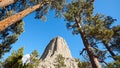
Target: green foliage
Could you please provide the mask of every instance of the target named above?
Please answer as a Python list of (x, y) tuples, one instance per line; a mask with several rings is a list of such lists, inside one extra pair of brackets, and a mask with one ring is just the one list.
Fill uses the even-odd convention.
[(61, 15), (63, 11), (64, 7), (66, 3), (66, 0), (52, 0), (51, 4), (50, 5), (50, 9), (54, 10), (53, 9), (56, 11), (56, 15), (55, 13), (56, 17), (61, 17)]
[(23, 26), (24, 22), (22, 20), (18, 22), (17, 23), (12, 25), (6, 29), (4, 31), (0, 32), (0, 57), (1, 59), (3, 54), (4, 56), (4, 53), (9, 52), (11, 48), (11, 45), (17, 41), (18, 39), (18, 37), (24, 30)]
[(22, 59), (23, 55), (24, 47), (22, 47), (16, 51), (13, 51), (11, 55), (3, 62), (3, 67), (6, 68), (10, 68), (8, 67), (15, 68), (37, 68), (37, 66), (38, 66), (40, 62), (38, 58), (39, 54), (38, 54), (37, 50), (34, 50), (30, 55), (29, 62), (24, 64), (23, 65)]
[[(75, 21), (74, 16), (81, 16), (82, 14), (83, 17), (87, 16), (87, 17), (91, 15), (93, 11), (93, 0), (90, 1), (86, 0), (88, 1), (82, 0), (78, 0), (80, 1), (75, 1), (74, 3), (74, 1), (71, 3), (67, 5), (66, 9), (67, 9), (64, 15), (66, 20), (70, 22), (74, 22)], [(81, 17), (81, 19), (82, 19), (82, 18)]]
[[(3, 8), (0, 8), (0, 21), (13, 15), (21, 11), (27, 9), (25, 8), (31, 7), (35, 5), (40, 3), (40, 2), (44, 3), (43, 7), (37, 10), (36, 9), (36, 13), (37, 13), (35, 17), (39, 19), (41, 19), (45, 21), (46, 20), (45, 13), (46, 15), (48, 11), (51, 7), (51, 9), (55, 9), (56, 11), (56, 13), (58, 13), (63, 9), (65, 2), (65, 0), (15, 0), (15, 3), (14, 3)], [(0, 32), (0, 57), (1, 59), (3, 54), (4, 56), (4, 53), (9, 52), (11, 48), (11, 45), (17, 41), (18, 37), (23, 31), (23, 26), (22, 28), (23, 24), (23, 21), (21, 20), (19, 21), (15, 24), (11, 26), (4, 30), (5, 31)]]
[[(72, 29), (73, 30), (73, 34), (79, 34), (79, 30), (82, 28), (83, 30), (85, 23), (86, 25), (85, 20), (86, 19), (91, 19), (91, 18), (93, 11), (93, 0), (90, 1), (86, 0), (88, 1), (80, 0), (78, 1), (76, 1), (71, 3), (67, 5), (65, 9), (64, 16), (65, 20), (68, 21), (67, 25), (68, 29)], [(78, 24), (79, 23), (81, 28), (78, 28), (78, 25), (76, 24), (76, 20)]]
[(78, 62), (77, 66), (78, 64), (78, 68), (92, 68), (89, 62), (81, 61), (79, 59), (75, 59), (77, 63)]
[[(25, 23), (21, 20), (19, 21), (14, 24), (10, 26), (6, 29), (0, 32), (0, 59), (3, 57), (1, 56), (5, 54), (3, 53), (9, 52), (11, 48), (11, 45), (17, 41), (19, 36), (24, 30), (23, 26), (24, 24)], [(4, 8), (0, 8), (0, 20), (2, 20), (6, 18), (15, 14), (17, 12), (13, 9), (9, 7), (13, 5), (11, 5), (9, 6)]]
[(109, 63), (106, 67), (107, 68), (114, 68), (114, 64), (113, 63)]
[(3, 65), (4, 68), (10, 68), (8, 67), (15, 68), (22, 68), (22, 59), (23, 55), (24, 47), (20, 47), (22, 48), (18, 49), (18, 51), (13, 51), (11, 55), (6, 59)]
[(55, 67), (56, 68), (66, 67), (66, 66), (64, 62), (65, 58), (63, 56), (59, 54), (59, 56), (58, 54), (56, 58), (55, 59), (55, 64), (56, 62)]
[(66, 0), (48, 0), (48, 3), (47, 0), (46, 1), (42, 0), (45, 2), (47, 2), (43, 7), (36, 10), (36, 14), (35, 17), (36, 19), (40, 19), (44, 21), (46, 21), (46, 19), (47, 19), (45, 15), (47, 14), (49, 10), (55, 10), (56, 14), (55, 15), (56, 17), (60, 17), (63, 9), (66, 2)]
[(111, 62), (113, 63), (109, 63), (104, 67), (107, 68), (119, 68), (120, 66), (120, 56), (115, 56), (116, 60), (117, 58), (118, 60)]
[[(115, 50), (116, 51), (118, 52), (120, 48), (119, 39), (120, 39), (119, 35), (120, 36), (119, 26), (113, 27), (112, 24), (117, 20), (115, 19), (114, 19), (110, 16), (106, 16), (98, 13), (96, 14), (93, 13), (94, 7), (93, 2), (94, 4), (94, 0), (73, 0), (73, 2), (72, 2), (66, 6), (65, 10), (63, 16), (64, 14), (64, 17), (67, 22), (67, 27), (68, 29), (72, 29), (72, 33), (75, 34), (82, 34), (87, 40), (89, 44), (90, 46), (91, 44), (92, 49), (95, 49), (93, 50), (94, 54), (92, 55), (97, 55), (100, 61), (105, 59), (106, 53), (109, 52), (104, 49), (99, 50), (99, 46), (101, 47), (105, 47), (101, 45), (105, 45), (107, 44), (108, 46), (107, 50), (109, 49), (113, 54)], [(97, 51), (95, 50), (97, 47)]]
[(39, 54), (37, 50), (34, 50), (31, 54), (31, 56), (38, 57), (39, 57)]
[(75, 58), (75, 61), (79, 63), (77, 64), (78, 68), (92, 68), (91, 65), (91, 63), (90, 62), (82, 61), (78, 60), (80, 59)]
[[(110, 27), (112, 26), (110, 26), (115, 20), (110, 17), (111, 16), (106, 16), (99, 14), (97, 14), (91, 18), (93, 19), (89, 21), (91, 23), (85, 24), (85, 28), (84, 29), (88, 38), (92, 38), (91, 37), (97, 40), (98, 42), (98, 40), (101, 41), (99, 40), (107, 42), (110, 41), (110, 40), (112, 37), (114, 33), (112, 29)], [(86, 20), (86, 22), (87, 22), (87, 21)]]
[(117, 68), (119, 68), (120, 66), (120, 56), (116, 56), (114, 57), (118, 60), (114, 61), (114, 66)]
[(29, 63), (25, 63), (24, 66), (26, 68), (37, 68), (37, 66), (38, 66), (40, 62), (38, 57), (39, 57), (38, 51), (36, 50), (34, 50), (30, 55), (30, 62)]
[(91, 63), (83, 62), (78, 62), (78, 68), (92, 68), (90, 64)]
[(79, 58), (75, 58), (75, 62), (79, 62), (80, 61)]
[[(62, 13), (59, 12), (61, 12), (64, 7), (64, 6), (66, 2), (66, 0), (15, 0), (15, 2), (13, 4), (9, 5), (4, 8), (0, 8), (0, 20), (6, 19), (5, 18), (15, 14), (16, 13), (20, 12), (21, 11), (26, 9), (26, 8), (34, 6), (42, 2), (44, 4), (42, 8), (39, 8), (36, 12), (35, 18), (39, 19), (42, 18), (43, 15), (44, 17), (45, 13), (46, 15), (49, 9), (57, 11), (56, 12), (56, 16), (60, 16), (58, 15)], [(10, 15), (11, 12), (15, 12), (11, 14)]]
[(115, 26), (111, 29), (115, 32), (114, 33), (112, 40), (110, 41), (111, 45), (112, 46), (110, 46), (112, 50), (117, 51), (120, 55), (120, 26)]

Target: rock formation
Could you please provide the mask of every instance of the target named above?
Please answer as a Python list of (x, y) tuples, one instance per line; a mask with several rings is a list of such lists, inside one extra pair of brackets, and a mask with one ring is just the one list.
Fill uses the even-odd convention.
[[(47, 46), (43, 54), (40, 59), (40, 63), (38, 67), (39, 68), (79, 68), (77, 66), (78, 62), (76, 62), (74, 58), (72, 56), (69, 48), (66, 42), (63, 38), (58, 36), (58, 37), (55, 38), (51, 40), (49, 44)], [(60, 61), (57, 61), (58, 60)]]

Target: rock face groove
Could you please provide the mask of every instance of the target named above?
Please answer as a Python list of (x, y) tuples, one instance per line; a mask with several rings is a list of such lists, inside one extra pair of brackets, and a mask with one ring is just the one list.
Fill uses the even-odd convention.
[[(62, 37), (59, 36), (55, 38), (50, 41), (50, 42), (45, 49), (45, 50), (42, 55), (40, 59), (40, 63), (38, 67), (39, 68), (79, 68), (77, 66), (78, 62), (76, 62), (74, 58), (72, 56), (69, 48), (66, 42)], [(57, 61), (58, 60), (60, 61)]]

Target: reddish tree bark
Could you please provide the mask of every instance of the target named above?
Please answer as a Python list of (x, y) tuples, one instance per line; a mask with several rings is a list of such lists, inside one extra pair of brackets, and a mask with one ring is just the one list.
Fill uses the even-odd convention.
[(0, 8), (4, 8), (4, 7), (14, 3), (16, 1), (12, 0), (0, 0)]
[(76, 24), (77, 24), (77, 27), (79, 31), (81, 37), (86, 50), (87, 50), (88, 55), (92, 65), (92, 68), (101, 68), (101, 64), (100, 66), (98, 58), (94, 55), (92, 48), (89, 43), (88, 40), (87, 40), (83, 30), (82, 29), (80, 23), (79, 25), (80, 21), (81, 20), (77, 19), (77, 16), (74, 16)]
[(41, 7), (44, 7), (42, 6), (46, 3), (44, 2), (42, 2), (32, 7), (30, 7), (16, 14), (5, 19), (1, 21), (0, 22), (0, 32), (7, 28), (13, 24), (20, 20), (32, 12)]

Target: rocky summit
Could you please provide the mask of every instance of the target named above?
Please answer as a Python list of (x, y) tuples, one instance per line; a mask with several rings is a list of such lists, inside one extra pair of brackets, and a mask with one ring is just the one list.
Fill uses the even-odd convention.
[(51, 40), (45, 49), (45, 50), (40, 59), (40, 63), (38, 67), (39, 68), (78, 68), (77, 65), (79, 63), (75, 61), (75, 60), (72, 56), (69, 48), (66, 42), (62, 37), (59, 36)]

